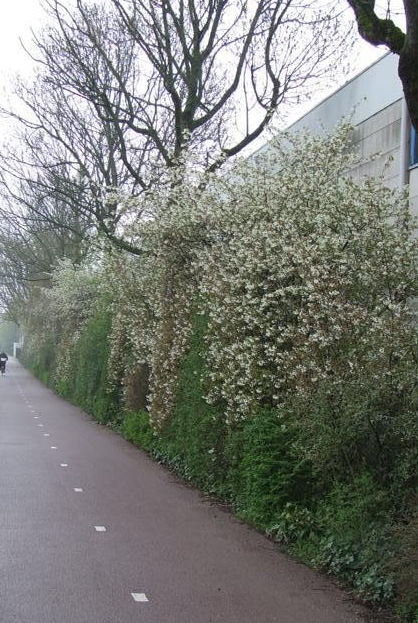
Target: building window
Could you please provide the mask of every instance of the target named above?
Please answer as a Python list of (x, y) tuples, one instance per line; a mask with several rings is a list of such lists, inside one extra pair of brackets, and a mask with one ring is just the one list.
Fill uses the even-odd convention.
[(411, 132), (410, 155), (410, 166), (412, 166), (418, 164), (418, 133), (414, 126), (411, 126)]

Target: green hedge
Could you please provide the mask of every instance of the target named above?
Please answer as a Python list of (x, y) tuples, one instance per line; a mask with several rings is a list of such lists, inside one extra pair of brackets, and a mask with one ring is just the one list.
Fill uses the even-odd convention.
[(103, 309), (99, 309), (83, 328), (77, 343), (77, 347), (72, 356), (71, 372), (68, 378), (57, 378), (56, 374), (57, 350), (57, 340), (50, 336), (36, 352), (32, 357), (24, 350), (21, 356), (22, 363), (36, 375), (43, 383), (52, 388), (60, 395), (81, 407), (102, 423), (116, 422), (121, 416), (121, 404), (119, 392), (115, 391), (109, 391), (108, 364), (110, 349), (111, 314), (104, 304)]
[(24, 365), (48, 387), (54, 387), (54, 383), (56, 364), (56, 345), (53, 336), (49, 336), (35, 354), (30, 355), (24, 347), (21, 353), (20, 359)]
[(106, 423), (116, 420), (120, 411), (120, 403), (117, 392), (109, 392), (108, 363), (110, 351), (110, 343), (109, 338), (111, 327), (111, 313), (106, 310), (98, 310), (84, 327), (78, 341), (78, 346), (74, 355), (72, 371), (72, 377), (69, 382), (58, 387), (58, 391), (64, 396), (70, 399), (89, 413), (96, 419), (102, 423)]
[(109, 392), (108, 363), (110, 348), (109, 338), (111, 327), (111, 314), (107, 311), (98, 311), (84, 328), (74, 360), (73, 397), (77, 403), (103, 424), (114, 419), (118, 411), (119, 406), (117, 396)]

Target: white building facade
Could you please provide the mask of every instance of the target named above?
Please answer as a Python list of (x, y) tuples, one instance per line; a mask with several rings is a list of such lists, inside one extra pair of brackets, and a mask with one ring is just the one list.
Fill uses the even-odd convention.
[(404, 186), (408, 184), (411, 210), (418, 215), (418, 145), (417, 134), (411, 124), (403, 96), (402, 86), (397, 74), (398, 56), (388, 53), (328, 97), (288, 128), (291, 132), (306, 129), (314, 133), (330, 132), (343, 117), (348, 118), (356, 127), (354, 141), (360, 155), (366, 157), (379, 153), (377, 158), (354, 169), (351, 174), (358, 179), (364, 176), (371, 176), (380, 174), (384, 171), (385, 182), (389, 187)]

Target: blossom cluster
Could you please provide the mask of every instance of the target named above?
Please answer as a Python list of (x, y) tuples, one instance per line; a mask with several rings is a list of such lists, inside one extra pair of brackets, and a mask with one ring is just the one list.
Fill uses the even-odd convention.
[(157, 428), (161, 428), (171, 413), (174, 403), (177, 377), (179, 366), (186, 349), (190, 332), (190, 310), (197, 291), (196, 269), (193, 260), (196, 247), (200, 248), (202, 221), (195, 209), (196, 201), (196, 189), (192, 186), (173, 182), (167, 192), (147, 193), (138, 209), (141, 216), (131, 227), (130, 233), (143, 252), (139, 257), (113, 253), (108, 259), (108, 287), (113, 293), (113, 316), (112, 345), (110, 367), (114, 384), (127, 388), (129, 378), (139, 366), (145, 366), (150, 371), (148, 405), (153, 425)]
[(257, 160), (243, 163), (230, 179), (222, 180), (223, 187), (212, 207), (213, 222), (218, 229), (218, 242), (202, 251), (200, 292), (209, 318), (207, 349), (209, 376), (209, 401), (222, 400), (227, 406), (227, 421), (249, 416), (261, 405), (280, 406), (296, 395), (308, 397), (318, 384), (326, 382), (328, 388), (336, 390), (352, 379), (380, 378), (394, 374), (394, 362), (411, 360), (416, 309), (410, 302), (418, 293), (418, 240), (412, 235), (417, 225), (410, 216), (405, 195), (384, 186), (382, 179), (368, 178), (356, 183), (347, 173), (356, 157), (346, 149), (350, 128), (344, 125), (335, 135), (328, 137), (299, 136), (282, 138)]
[(76, 345), (80, 327), (93, 312), (99, 285), (111, 294), (113, 323), (109, 367), (113, 383), (123, 388), (139, 366), (150, 371), (148, 405), (154, 427), (162, 428), (173, 410), (179, 367), (187, 348), (191, 327), (191, 314), (197, 311), (209, 318), (206, 339), (207, 401), (223, 404), (228, 423), (254, 415), (260, 406), (279, 407), (296, 398), (308, 401), (310, 394), (325, 384), (329, 393), (339, 394), (348, 383), (355, 383), (359, 393), (383, 379), (401, 393), (415, 357), (416, 298), (418, 291), (418, 243), (413, 234), (418, 226), (410, 214), (404, 193), (387, 188), (379, 177), (354, 181), (348, 172), (355, 167), (356, 157), (347, 147), (351, 126), (343, 126), (332, 136), (282, 135), (257, 155), (223, 174), (201, 179), (191, 166), (179, 168), (165, 187), (145, 194), (137, 203), (137, 219), (131, 218), (128, 234), (142, 253), (137, 257), (112, 249), (101, 262), (100, 276), (91, 267), (77, 270), (65, 263), (58, 270), (52, 287), (38, 303), (33, 315), (45, 314), (57, 327), (65, 321), (67, 341), (58, 367), (65, 373), (66, 357)]

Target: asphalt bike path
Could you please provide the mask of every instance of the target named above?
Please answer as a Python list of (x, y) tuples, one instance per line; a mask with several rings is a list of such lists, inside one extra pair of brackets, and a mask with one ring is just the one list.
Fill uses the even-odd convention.
[(6, 373), (0, 383), (0, 623), (361, 623), (365, 612), (327, 579), (279, 553), (277, 546), (192, 489), (177, 481), (171, 473), (112, 431), (93, 422), (88, 416), (47, 389), (15, 361), (9, 360)]

